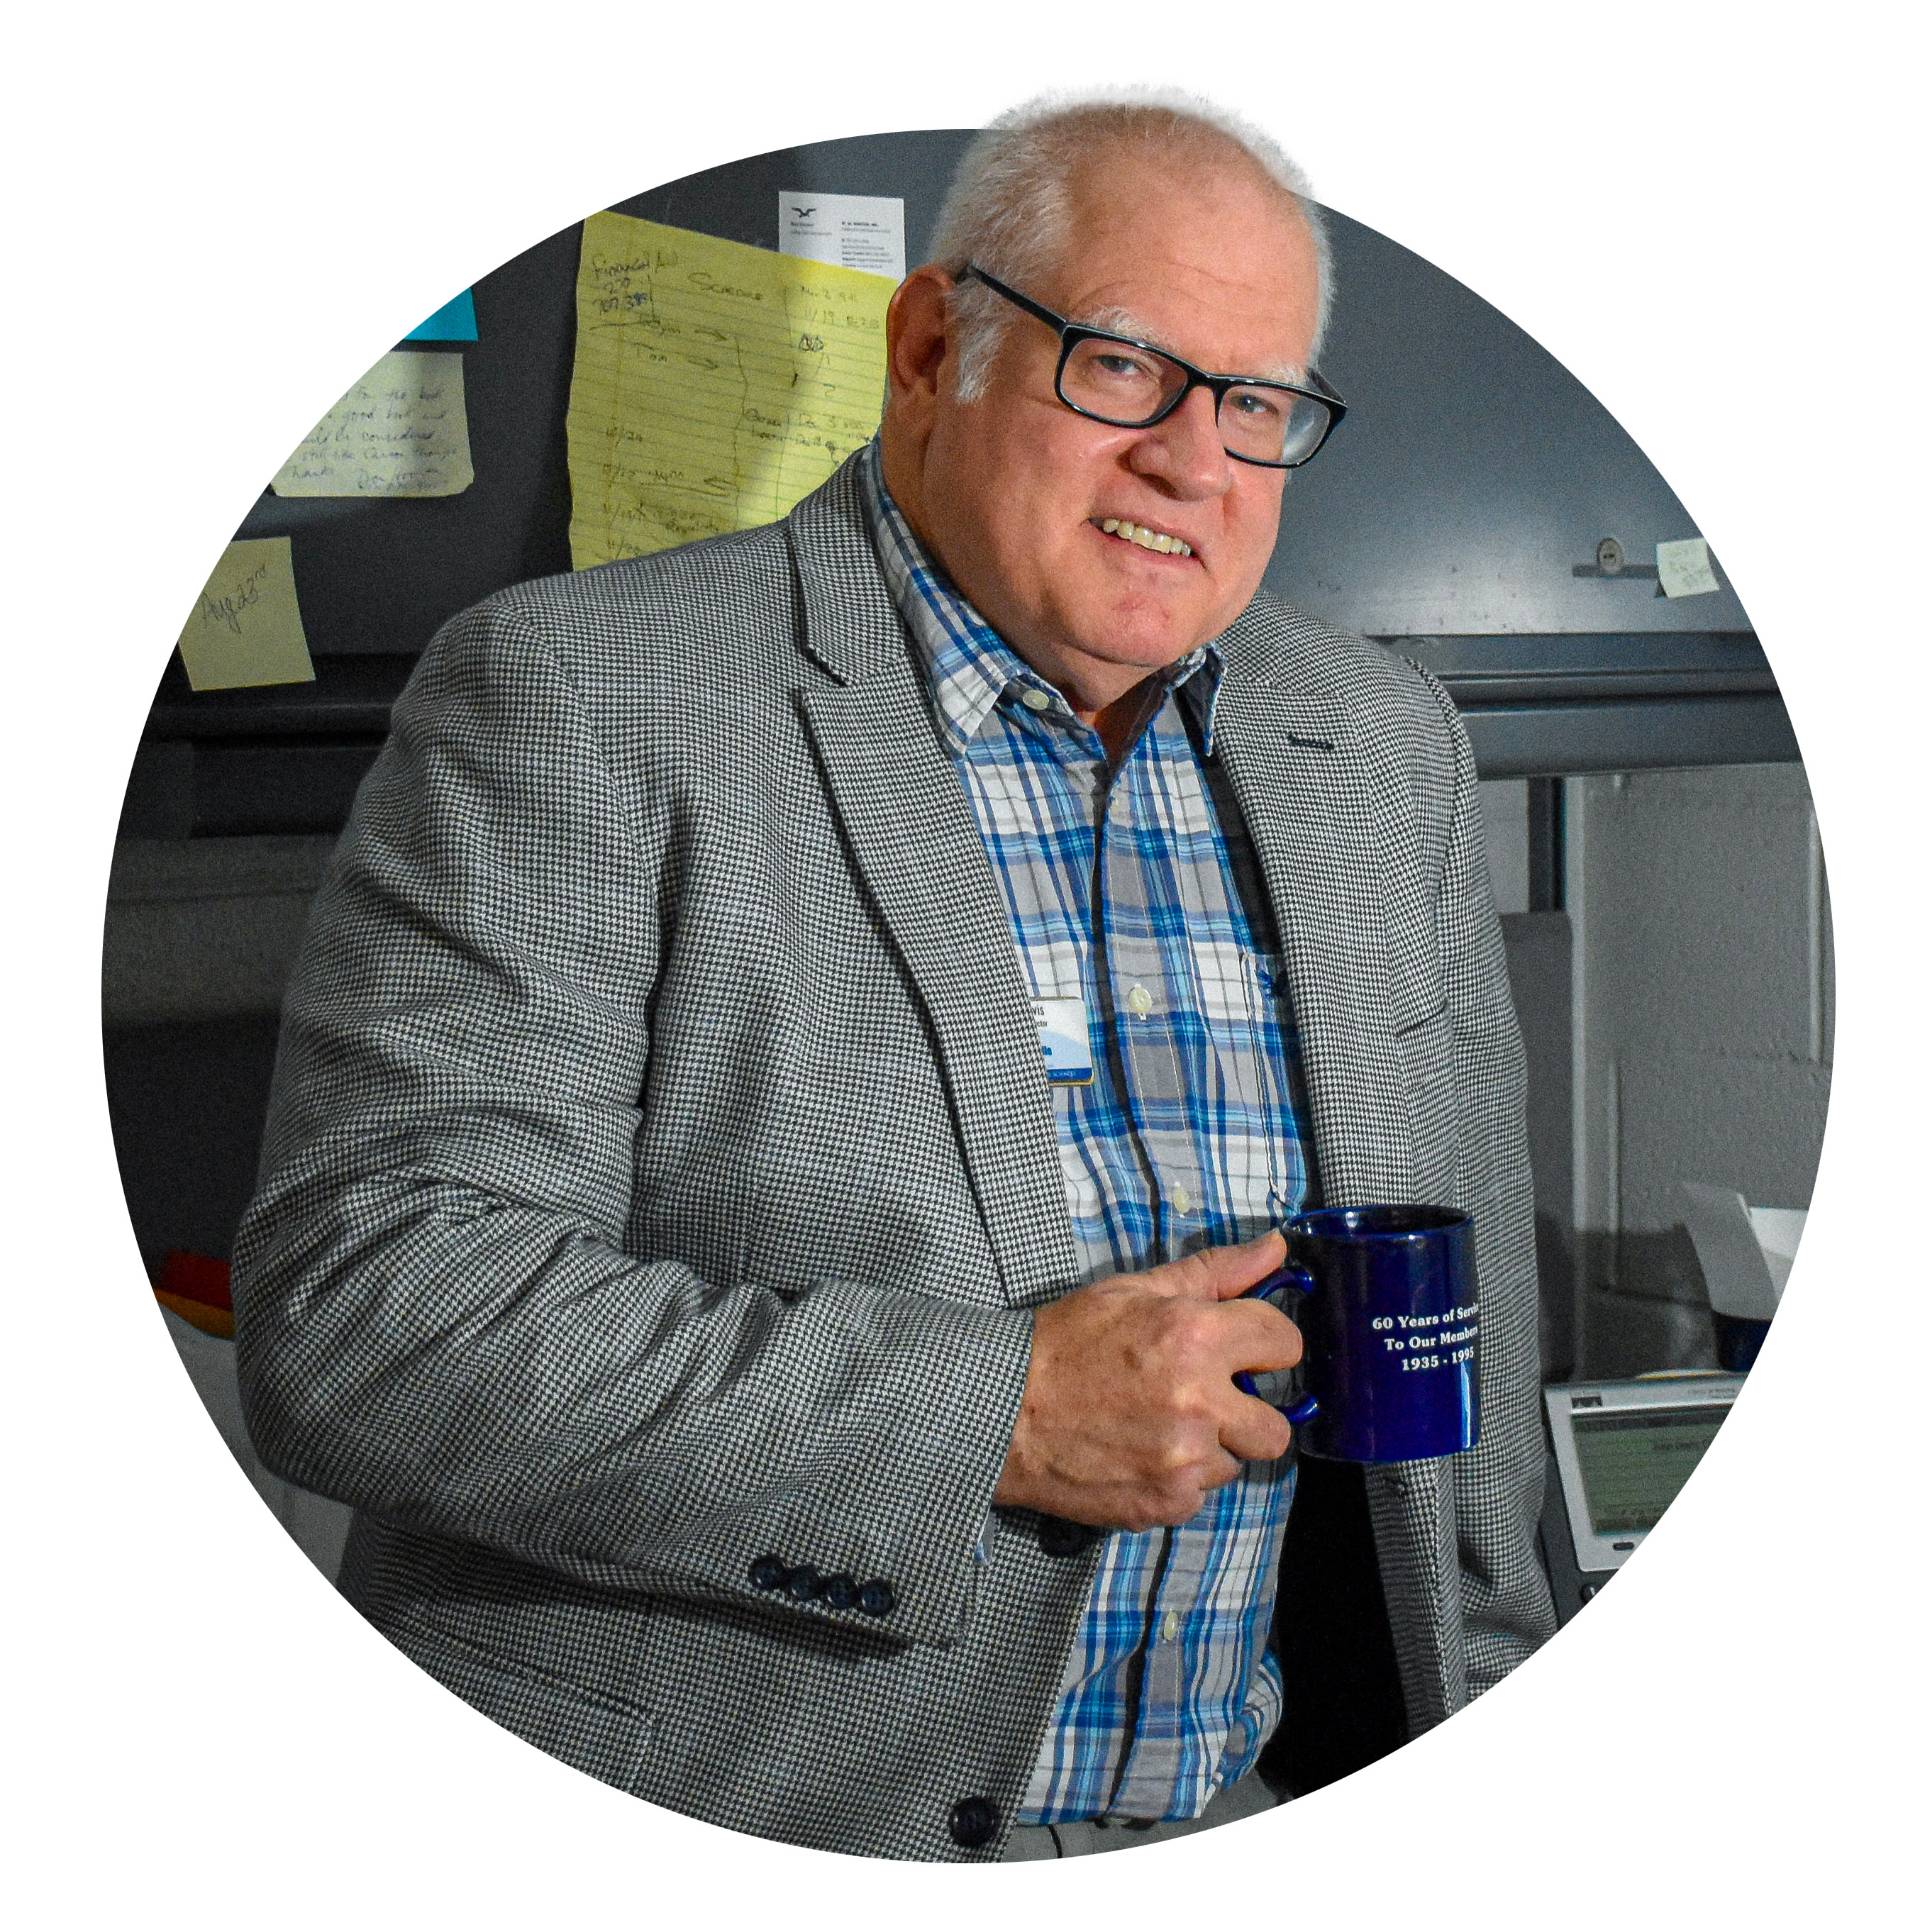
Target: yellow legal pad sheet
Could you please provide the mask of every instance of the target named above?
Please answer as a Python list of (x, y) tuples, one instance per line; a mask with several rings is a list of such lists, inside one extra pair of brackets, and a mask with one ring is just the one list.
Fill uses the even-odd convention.
[(177, 642), (192, 690), (196, 691), (313, 681), (315, 677), (296, 594), (289, 537), (281, 536), (231, 542), (202, 591)]
[(445, 497), (465, 491), (474, 482), (461, 354), (399, 350), (386, 354), (329, 409), (273, 478), (272, 490), (282, 497)]
[(578, 569), (772, 521), (783, 515), (871, 436), (879, 420), (884, 378), (886, 308), (895, 283), (883, 277), (759, 249), (604, 211), (585, 221), (577, 283), (577, 340), (567, 425), (573, 565)]

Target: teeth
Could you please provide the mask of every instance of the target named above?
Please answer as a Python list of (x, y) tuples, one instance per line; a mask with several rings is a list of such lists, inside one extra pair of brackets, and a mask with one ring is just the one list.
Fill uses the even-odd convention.
[(1167, 534), (1124, 520), (1109, 518), (1100, 522), (1103, 533), (1111, 534), (1151, 551), (1187, 556), (1191, 555), (1192, 549), (1187, 543)]

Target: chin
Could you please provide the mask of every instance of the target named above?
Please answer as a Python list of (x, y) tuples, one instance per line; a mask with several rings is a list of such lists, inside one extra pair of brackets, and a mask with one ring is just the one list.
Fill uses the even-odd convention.
[(1097, 642), (1092, 650), (1113, 665), (1135, 668), (1143, 672), (1156, 672), (1170, 666), (1203, 644), (1211, 636), (1191, 629), (1177, 636), (1161, 629), (1151, 634), (1122, 640), (1116, 645), (1109, 631), (1104, 647)]
[(1219, 632), (1227, 622), (1223, 620), (1212, 624), (1190, 607), (1175, 609), (1162, 604), (1135, 604), (1109, 609), (1101, 639), (1095, 641), (1095, 651), (1106, 651), (1115, 661), (1158, 665), (1177, 659)]

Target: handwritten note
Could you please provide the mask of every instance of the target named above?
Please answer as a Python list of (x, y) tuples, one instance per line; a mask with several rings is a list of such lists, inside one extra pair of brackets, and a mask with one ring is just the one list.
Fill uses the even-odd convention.
[(1707, 541), (1700, 538), (1656, 542), (1656, 568), (1662, 591), (1670, 598), (1719, 591), (1719, 583), (1710, 560)]
[(313, 681), (315, 677), (296, 595), (290, 537), (280, 536), (231, 542), (205, 585), (177, 643), (193, 691)]
[(273, 480), (272, 491), (286, 497), (444, 497), (462, 492), (474, 482), (460, 354), (396, 351), (386, 355), (317, 422)]
[(879, 417), (884, 377), (884, 324), (891, 285), (879, 276), (777, 254), (609, 212), (585, 222), (577, 284), (577, 342), (567, 425), (573, 565), (584, 567), (769, 522), (783, 515), (871, 436)]

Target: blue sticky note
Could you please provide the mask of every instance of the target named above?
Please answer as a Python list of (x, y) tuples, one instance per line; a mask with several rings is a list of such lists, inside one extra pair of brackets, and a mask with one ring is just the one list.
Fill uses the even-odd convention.
[(408, 341), (477, 341), (477, 322), (472, 291), (467, 288), (405, 336)]

